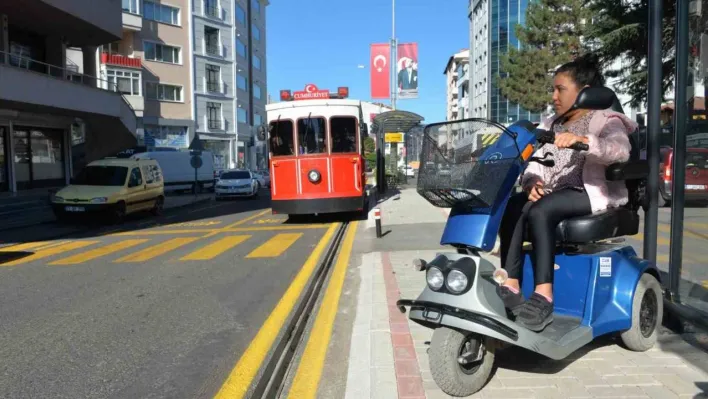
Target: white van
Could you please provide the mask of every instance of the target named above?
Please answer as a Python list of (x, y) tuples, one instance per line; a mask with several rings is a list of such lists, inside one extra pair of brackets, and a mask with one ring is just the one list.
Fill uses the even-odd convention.
[[(187, 151), (154, 151), (152, 152), (143, 152), (135, 154), (131, 157), (138, 159), (147, 158), (156, 160), (161, 167), (164, 179), (164, 192), (184, 190), (194, 190), (195, 178), (195, 171), (190, 162), (192, 155)], [(197, 171), (197, 191), (200, 192), (204, 189), (212, 189), (214, 186), (214, 173), (213, 156), (211, 152), (203, 151), (201, 155), (202, 163), (201, 167)]]

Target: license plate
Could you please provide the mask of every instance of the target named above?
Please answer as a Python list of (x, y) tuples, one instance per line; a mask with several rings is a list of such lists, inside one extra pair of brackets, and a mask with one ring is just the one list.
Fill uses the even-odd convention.
[(85, 208), (84, 207), (80, 207), (68, 206), (64, 209), (68, 212), (84, 212), (85, 210)]
[(706, 189), (706, 185), (687, 185), (685, 186), (687, 190), (704, 190)]

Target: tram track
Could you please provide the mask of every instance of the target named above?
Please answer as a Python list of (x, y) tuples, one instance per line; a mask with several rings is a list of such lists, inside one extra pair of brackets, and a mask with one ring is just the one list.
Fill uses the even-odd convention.
[(269, 360), (264, 366), (260, 377), (255, 384), (250, 397), (274, 399), (288, 393), (283, 391), (287, 383), (287, 377), (291, 368), (298, 366), (294, 361), (300, 345), (304, 342), (303, 338), (308, 324), (313, 319), (313, 311), (324, 292), (325, 283), (330, 275), (334, 266), (345, 235), (350, 225), (349, 221), (344, 221), (336, 231), (322, 259), (316, 269), (307, 288), (301, 297), (296, 309), (292, 314), (283, 334), (271, 350), (271, 356)]

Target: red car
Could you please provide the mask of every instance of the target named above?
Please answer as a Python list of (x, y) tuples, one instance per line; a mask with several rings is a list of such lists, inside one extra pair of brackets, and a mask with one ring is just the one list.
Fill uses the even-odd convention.
[[(708, 149), (704, 148), (687, 148), (686, 157), (685, 188), (685, 200), (688, 202), (708, 202)], [(661, 157), (660, 172), (661, 173), (659, 189), (659, 206), (664, 206), (670, 204), (673, 177), (672, 164), (674, 152), (672, 147), (662, 147), (660, 150)]]

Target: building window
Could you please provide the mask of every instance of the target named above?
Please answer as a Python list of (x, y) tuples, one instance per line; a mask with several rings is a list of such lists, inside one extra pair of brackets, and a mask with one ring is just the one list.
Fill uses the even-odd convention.
[(245, 58), (246, 58), (247, 48), (245, 44), (239, 39), (237, 39), (237, 53), (241, 56)]
[(222, 128), (222, 120), (221, 103), (207, 102), (207, 123), (209, 129), (214, 129), (218, 130)]
[(253, 86), (253, 92), (254, 98), (259, 99), (261, 99), (261, 89), (259, 85), (255, 84)]
[(252, 57), (252, 61), (253, 67), (259, 70), (261, 69), (261, 58), (254, 54)]
[(163, 62), (167, 63), (176, 64), (180, 64), (180, 56), (181, 48), (150, 42), (144, 42), (144, 54), (146, 60)]
[(252, 6), (252, 11), (255, 13), (260, 13), (260, 4), (259, 0), (251, 0)]
[(254, 114), (254, 126), (259, 126), (263, 124), (263, 117), (259, 114), (255, 113), (257, 114)]
[(150, 1), (144, 1), (143, 10), (145, 20), (146, 19), (173, 25), (180, 25), (179, 16), (179, 8), (174, 7), (162, 4), (154, 3)]
[(259, 41), (260, 41), (260, 32), (259, 28), (254, 25), (252, 25), (252, 35), (254, 40)]
[(140, 13), (139, 7), (138, 4), (138, 0), (122, 0), (122, 10), (129, 13), (139, 15)]
[(248, 118), (247, 111), (243, 108), (238, 108), (237, 110), (237, 114), (238, 122), (244, 123), (248, 123)]
[(219, 41), (219, 30), (220, 29), (206, 26), (204, 28), (204, 41), (205, 49), (207, 54), (213, 56), (221, 56), (220, 46)]
[(246, 23), (246, 13), (245, 11), (240, 5), (236, 4), (236, 18), (238, 22), (245, 25)]
[(116, 70), (108, 69), (107, 72), (107, 76), (110, 90), (119, 92), (126, 95), (133, 95), (140, 96), (140, 73), (138, 72)]
[(207, 64), (206, 67), (206, 86), (208, 92), (221, 92), (221, 87), (220, 68), (219, 66)]
[(220, 19), (221, 18), (221, 14), (218, 3), (218, 0), (204, 0), (204, 15), (214, 18)]
[(237, 74), (237, 87), (242, 90), (247, 91), (248, 91), (248, 82), (247, 78), (240, 74)]
[(183, 102), (182, 95), (183, 88), (180, 86), (150, 82), (146, 82), (145, 92), (148, 99), (153, 100), (173, 102)]

